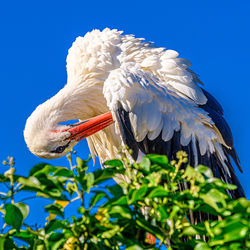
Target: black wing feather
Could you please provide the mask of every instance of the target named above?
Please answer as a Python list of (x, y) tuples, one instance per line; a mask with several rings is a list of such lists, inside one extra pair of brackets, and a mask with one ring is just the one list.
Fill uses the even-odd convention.
[[(203, 92), (207, 99), (207, 101), (205, 105), (209, 107), (221, 115), (224, 115), (224, 112), (222, 107), (218, 101), (208, 92), (202, 88), (201, 88)], [(202, 104), (201, 106), (203, 106)]]
[[(168, 141), (162, 140), (162, 132), (155, 140), (149, 140), (147, 135), (141, 142), (137, 142), (133, 135), (132, 128), (129, 117), (129, 112), (126, 112), (121, 106), (117, 111), (117, 116), (119, 119), (119, 124), (121, 129), (122, 135), (124, 142), (128, 147), (132, 149), (133, 153), (132, 155), (135, 160), (137, 159), (139, 151), (140, 150), (145, 154), (162, 154), (168, 156), (170, 161), (176, 158), (176, 153), (181, 150), (187, 151), (188, 157), (188, 161), (191, 166), (195, 165), (193, 148), (192, 141), (186, 146), (182, 146), (180, 142), (180, 131), (175, 131), (173, 137)], [(245, 196), (243, 189), (238, 180), (233, 169), (229, 156), (230, 155), (234, 160), (241, 170), (239, 163), (238, 157), (234, 149), (230, 149), (223, 147), (224, 152), (228, 160), (225, 162), (228, 167), (230, 173), (226, 172), (222, 163), (215, 152), (212, 154), (208, 152), (204, 155), (201, 155), (200, 153), (198, 141), (196, 141), (196, 145), (198, 158), (198, 163), (209, 167), (212, 171), (215, 177), (219, 178), (228, 183), (234, 184), (238, 186), (238, 190), (232, 190), (228, 191), (230, 195), (234, 198), (243, 197)], [(232, 144), (232, 138), (231, 131), (222, 116), (208, 106), (203, 105), (203, 109), (209, 110), (209, 114), (212, 114), (211, 117), (220, 131), (227, 144)]]
[(215, 125), (219, 130), (225, 142), (229, 147), (233, 147), (233, 138), (231, 130), (229, 126), (223, 117), (218, 113), (214, 110), (209, 107), (210, 106), (204, 105), (203, 109), (208, 112), (208, 114), (212, 119), (215, 124)]

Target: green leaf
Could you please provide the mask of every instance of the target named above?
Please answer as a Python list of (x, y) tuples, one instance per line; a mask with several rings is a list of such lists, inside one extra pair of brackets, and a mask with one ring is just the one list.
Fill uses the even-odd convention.
[(159, 186), (153, 188), (150, 190), (152, 190), (147, 197), (153, 199), (151, 198), (160, 197), (165, 197), (169, 195), (169, 191), (167, 191), (163, 188), (165, 187)]
[(107, 188), (110, 193), (115, 197), (119, 196), (117, 197), (119, 197), (123, 195), (124, 194), (123, 191), (122, 187), (119, 185), (118, 184), (108, 187)]
[(195, 246), (194, 250), (210, 250), (213, 249), (209, 247), (207, 243), (201, 242), (199, 243)]
[(9, 178), (8, 178), (2, 174), (0, 174), (0, 183), (3, 182), (9, 182)]
[(101, 237), (104, 238), (111, 238), (115, 236), (120, 230), (120, 226), (119, 225), (115, 225), (112, 229), (107, 231), (103, 233), (102, 233)]
[(157, 209), (160, 213), (160, 217), (161, 221), (163, 221), (167, 219), (168, 219), (169, 216), (166, 210), (167, 210), (166, 207), (162, 206), (158, 206)]
[(60, 204), (54, 203), (49, 205), (48, 204), (45, 208), (45, 211), (51, 213), (62, 217), (63, 219), (64, 217), (64, 209)]
[(111, 200), (111, 203), (108, 203), (108, 205), (111, 204), (112, 206), (117, 205), (128, 205), (127, 197), (125, 196), (121, 196), (121, 197), (114, 199)]
[(50, 248), (51, 250), (55, 250), (60, 249), (61, 246), (62, 248), (62, 244), (66, 242), (67, 239), (65, 238), (63, 233), (52, 233), (49, 237), (48, 239)]
[(172, 208), (172, 210), (169, 216), (169, 219), (173, 219), (180, 210), (180, 207), (176, 205), (174, 205), (170, 208)]
[(224, 189), (228, 189), (233, 190), (237, 189), (237, 186), (232, 184), (226, 183), (225, 183), (221, 180), (217, 178), (210, 178), (209, 181), (209, 183), (211, 183), (215, 185)]
[(23, 218), (23, 217), (22, 213), (18, 207), (13, 204), (6, 204), (5, 207), (6, 212), (5, 215), (5, 220), (6, 224), (7, 224), (18, 230), (20, 230), (22, 224)]
[(126, 247), (126, 250), (143, 250), (143, 248), (136, 244), (131, 246), (130, 245), (127, 249)]
[(145, 179), (149, 181), (149, 184), (147, 185), (152, 186), (158, 186), (161, 181), (162, 174), (158, 172), (153, 172), (147, 176), (146, 177)]
[(48, 198), (64, 201), (68, 201), (67, 197), (59, 190), (55, 188), (50, 190), (45, 190), (37, 192), (37, 196)]
[(43, 187), (40, 182), (36, 177), (32, 176), (31, 176), (27, 178), (23, 177), (18, 178), (18, 182), (24, 185), (21, 189), (25, 190), (32, 191), (42, 190), (43, 188)]
[(119, 215), (124, 218), (131, 219), (132, 217), (132, 212), (129, 208), (124, 206), (120, 206), (116, 205), (117, 206), (112, 206), (109, 210), (109, 214), (114, 215), (118, 214)]
[(50, 240), (48, 241), (57, 241), (64, 237), (64, 234), (63, 233), (59, 233), (55, 232), (56, 233), (51, 233), (48, 239)]
[(123, 167), (123, 165), (122, 161), (118, 159), (113, 159), (115, 160), (109, 160), (104, 162), (103, 165), (111, 167)]
[[(151, 163), (157, 164), (157, 165), (166, 170), (168, 170), (172, 172), (175, 168), (170, 164), (168, 159), (166, 155), (160, 155), (152, 154), (148, 154), (146, 157), (150, 159)], [(151, 165), (151, 170), (155, 168), (152, 167), (155, 165)]]
[(130, 194), (129, 193), (129, 197), (132, 197), (129, 199), (129, 203), (132, 204), (137, 201), (140, 200), (144, 199), (145, 194), (147, 193), (148, 187), (146, 185), (142, 185), (139, 189), (136, 189), (132, 190)]
[(106, 199), (108, 197), (106, 193), (102, 192), (101, 192), (97, 194), (96, 194), (91, 198), (90, 203), (90, 207), (93, 208), (91, 207), (95, 206), (95, 204), (103, 198), (105, 197)]
[(193, 179), (194, 179), (199, 182), (202, 183), (204, 183), (205, 180), (203, 175), (196, 169), (192, 168), (194, 167), (188, 166), (187, 166), (184, 173), (183, 178), (187, 178), (188, 180)]
[(147, 172), (151, 171), (150, 170), (151, 163), (149, 158), (144, 156), (142, 160), (139, 164), (141, 168)]
[(26, 242), (30, 244), (32, 244), (34, 240), (34, 235), (30, 232), (27, 230), (23, 231), (23, 230), (18, 231), (20, 232), (15, 232), (13, 235), (13, 236)]
[(195, 167), (195, 170), (197, 170), (201, 173), (202, 173), (205, 178), (206, 176), (206, 179), (213, 178), (213, 174), (211, 169), (207, 167), (202, 165), (199, 165)]
[(167, 156), (163, 155), (150, 154), (149, 153), (146, 157), (150, 159), (151, 162), (158, 164), (163, 165), (168, 167), (170, 165), (168, 160)]
[(67, 168), (63, 167), (56, 167), (56, 169), (54, 173), (54, 176), (59, 176), (68, 177), (72, 177), (74, 176), (72, 172), (72, 171)]
[(91, 172), (86, 175), (87, 183), (87, 188), (88, 190), (93, 187), (95, 178), (94, 174)]
[(26, 204), (19, 202), (20, 203), (15, 203), (15, 206), (18, 207), (22, 214), (24, 220), (28, 215), (29, 213), (29, 206)]
[(200, 196), (203, 201), (207, 204), (213, 208), (218, 212), (221, 212), (226, 205), (226, 203), (225, 199), (227, 196), (221, 192), (216, 189), (212, 189), (206, 194), (201, 194)]
[(38, 175), (42, 173), (47, 174), (55, 171), (55, 168), (53, 166), (46, 163), (41, 163), (37, 164), (32, 168), (31, 169), (29, 172), (29, 176), (33, 176)]
[(86, 160), (82, 160), (81, 158), (77, 157), (76, 158), (76, 162), (78, 166), (79, 169), (81, 170), (85, 170), (87, 167), (88, 162), (90, 161), (91, 157), (90, 157)]
[(189, 235), (187, 236), (199, 235), (198, 231), (192, 226), (187, 226), (189, 227), (185, 227), (183, 230), (182, 235)]
[(161, 232), (159, 228), (154, 226), (143, 218), (144, 217), (137, 217), (136, 222), (136, 223), (139, 227), (144, 229), (148, 232), (152, 234), (162, 241), (163, 241), (164, 237), (163, 233)]
[(249, 201), (244, 198), (240, 198), (237, 200), (231, 201), (229, 204), (229, 206), (232, 210), (232, 212), (237, 213), (247, 214), (247, 209), (249, 209), (250, 207), (250, 201)]
[(110, 179), (114, 177), (115, 177), (116, 174), (120, 172), (116, 170), (111, 168), (107, 168), (100, 170), (100, 169), (94, 172), (95, 179), (94, 184), (96, 185), (100, 183)]
[(61, 248), (64, 242), (65, 244), (66, 240), (66, 239), (63, 238), (57, 241), (53, 244), (51, 246), (51, 250), (56, 250), (61, 249)]
[(231, 221), (233, 222), (229, 222), (226, 226), (224, 230), (225, 231), (224, 236), (224, 241), (227, 242), (232, 241), (236, 241), (246, 237), (249, 232), (249, 228), (247, 224), (248, 223), (244, 224), (243, 225), (242, 221)]
[(237, 250), (242, 249), (242, 243), (232, 243), (231, 245), (230, 243), (229, 249), (232, 250)]
[(47, 234), (55, 230), (60, 229), (65, 229), (66, 227), (64, 223), (62, 222), (64, 221), (57, 220), (53, 219), (55, 220), (52, 220), (46, 225), (44, 229), (45, 229), (45, 233)]

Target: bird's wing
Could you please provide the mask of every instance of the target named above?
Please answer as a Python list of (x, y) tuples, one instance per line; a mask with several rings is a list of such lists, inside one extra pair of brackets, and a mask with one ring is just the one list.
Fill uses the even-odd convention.
[[(164, 154), (168, 156), (170, 160), (175, 159), (176, 151), (183, 150), (188, 153), (189, 161), (190, 165), (204, 164), (212, 169), (215, 175), (222, 178), (228, 182), (238, 183), (228, 155), (232, 149), (226, 140), (228, 130), (224, 126), (228, 124), (222, 122), (222, 120), (214, 115), (213, 109), (208, 110), (210, 105), (202, 104), (198, 105), (195, 101), (183, 98), (175, 92), (168, 88), (164, 82), (152, 74), (142, 69), (134, 63), (128, 63), (123, 65), (118, 69), (111, 72), (104, 84), (104, 95), (115, 120), (117, 132), (122, 135), (123, 142), (129, 146), (133, 151), (133, 157), (137, 158), (139, 150), (145, 153), (153, 153)], [(217, 123), (212, 120), (217, 118)], [(208, 98), (205, 92), (201, 92)], [(205, 106), (208, 109), (201, 108)]]
[(164, 85), (173, 90), (184, 98), (191, 100), (198, 104), (204, 104), (208, 101), (206, 97), (198, 85), (201, 82), (198, 77), (193, 71), (188, 68), (192, 66), (191, 62), (184, 58), (178, 58), (178, 52), (171, 50), (164, 50), (159, 57), (157, 54), (153, 54), (144, 59), (140, 64), (142, 68), (146, 71), (152, 72), (155, 75), (161, 80)]

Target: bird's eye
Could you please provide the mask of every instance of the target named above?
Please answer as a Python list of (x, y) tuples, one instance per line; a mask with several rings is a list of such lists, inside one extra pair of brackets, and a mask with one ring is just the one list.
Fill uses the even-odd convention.
[(58, 153), (62, 153), (64, 151), (65, 147), (66, 146), (61, 146), (57, 147), (55, 151)]
[(56, 150), (50, 151), (53, 153), (62, 153), (68, 145), (63, 145), (65, 146), (60, 146), (55, 149)]

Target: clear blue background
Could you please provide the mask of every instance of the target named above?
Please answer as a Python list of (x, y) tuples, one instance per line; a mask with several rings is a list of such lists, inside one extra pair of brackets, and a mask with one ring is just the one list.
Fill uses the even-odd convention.
[[(154, 41), (157, 46), (162, 46), (179, 51), (181, 57), (188, 58), (193, 64), (193, 70), (199, 74), (201, 79), (205, 84), (205, 88), (217, 98), (224, 108), (226, 119), (230, 125), (234, 135), (236, 148), (240, 157), (244, 173), (238, 175), (241, 182), (246, 191), (248, 198), (250, 197), (249, 176), (250, 172), (249, 163), (249, 129), (250, 119), (249, 115), (250, 99), (249, 95), (250, 91), (249, 75), (250, 69), (250, 1), (198, 1), (168, 1), (81, 1), (59, 1), (1, 1), (0, 8), (0, 54), (1, 118), (0, 129), (1, 133), (0, 154), (0, 160), (4, 160), (9, 154), (16, 158), (17, 174), (27, 174), (29, 170), (34, 164), (43, 161), (30, 153), (25, 144), (23, 137), (23, 129), (27, 118), (38, 105), (57, 93), (66, 83), (66, 61), (67, 51), (77, 36), (81, 36), (95, 28), (101, 29), (108, 27), (123, 30), (128, 34), (134, 34), (138, 37), (143, 37), (150, 41)], [(34, 201), (34, 209), (28, 219), (31, 222), (43, 221), (42, 215), (42, 201)], [(86, 141), (82, 141), (77, 148), (78, 154), (86, 159), (89, 153)], [(54, 165), (66, 165), (66, 157), (58, 160), (46, 161)], [(6, 167), (0, 166), (1, 173)]]

